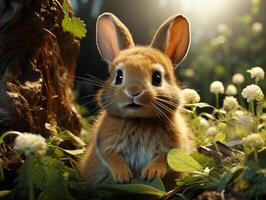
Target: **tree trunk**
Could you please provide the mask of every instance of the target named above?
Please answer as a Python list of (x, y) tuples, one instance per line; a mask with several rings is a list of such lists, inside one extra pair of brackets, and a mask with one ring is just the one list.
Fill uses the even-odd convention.
[(76, 60), (79, 49), (79, 41), (70, 34), (62, 31), (61, 22), (63, 18), (63, 13), (58, 3), (63, 4), (63, 0), (22, 0), (0, 0), (0, 133), (6, 130), (14, 130), (26, 132), (39, 133), (46, 137), (52, 134), (45, 127), (45, 123), (55, 123), (62, 128), (67, 129), (78, 135), (80, 131), (79, 117), (74, 104), (73, 86), (75, 74)]

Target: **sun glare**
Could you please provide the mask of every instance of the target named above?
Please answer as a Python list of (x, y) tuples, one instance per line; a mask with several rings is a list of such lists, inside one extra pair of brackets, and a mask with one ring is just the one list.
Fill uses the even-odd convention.
[(186, 11), (192, 11), (196, 12), (199, 11), (214, 12), (218, 10), (223, 9), (226, 4), (224, 3), (228, 1), (216, 0), (182, 0), (182, 9)]
[(208, 22), (208, 23), (216, 21), (222, 18), (226, 18), (228, 15), (232, 15), (234, 12), (235, 6), (236, 1), (224, 0), (180, 0), (179, 8), (178, 8), (181, 12), (194, 18), (198, 20), (203, 20)]

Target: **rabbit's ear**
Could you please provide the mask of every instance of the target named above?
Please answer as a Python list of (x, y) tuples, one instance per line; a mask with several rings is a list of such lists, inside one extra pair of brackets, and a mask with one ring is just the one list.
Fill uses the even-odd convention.
[(177, 64), (181, 62), (186, 55), (188, 51), (190, 43), (190, 28), (188, 20), (183, 16), (180, 15), (171, 17), (164, 22), (159, 28), (156, 33), (152, 41), (151, 46), (152, 47), (158, 49), (163, 52), (172, 60), (173, 64)]
[(129, 31), (123, 23), (114, 15), (110, 13), (104, 13), (98, 17), (96, 27), (96, 38), (97, 46), (98, 50), (102, 57), (104, 59), (108, 62), (112, 62), (114, 58), (121, 50), (129, 48), (134, 46), (134, 43), (131, 35)]

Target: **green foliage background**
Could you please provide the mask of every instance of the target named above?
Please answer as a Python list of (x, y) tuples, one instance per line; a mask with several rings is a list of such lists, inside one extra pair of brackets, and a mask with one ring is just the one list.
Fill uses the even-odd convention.
[[(234, 73), (239, 72), (245, 75), (246, 83), (250, 83), (246, 70), (255, 66), (261, 66), (265, 71), (266, 61), (265, 53), (266, 51), (266, 33), (265, 29), (266, 25), (265, 8), (265, 2), (258, 0), (245, 0), (236, 2), (236, 14), (228, 19), (224, 17), (223, 22), (218, 23), (213, 25), (211, 29), (204, 32), (204, 36), (199, 39), (200, 25), (192, 22), (192, 42), (190, 52), (187, 58), (178, 69), (178, 73), (183, 81), (184, 86), (188, 86), (197, 90), (204, 101), (210, 102), (213, 100), (209, 93), (209, 84), (215, 80), (221, 80), (226, 86), (231, 82), (231, 78)], [(266, 91), (266, 83), (264, 80), (261, 84), (262, 91)], [(224, 9), (224, 14), (225, 15), (228, 13)], [(231, 1), (233, 6), (235, 1)], [(260, 31), (258, 26), (262, 26)], [(238, 11), (240, 7), (241, 12)]]

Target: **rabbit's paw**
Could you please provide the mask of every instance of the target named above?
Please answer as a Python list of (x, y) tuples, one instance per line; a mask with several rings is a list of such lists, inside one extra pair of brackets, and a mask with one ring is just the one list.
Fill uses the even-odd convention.
[(133, 176), (133, 175), (130, 169), (127, 165), (123, 164), (125, 165), (119, 165), (112, 169), (112, 175), (114, 179), (117, 183), (128, 183)]
[(151, 180), (155, 178), (163, 178), (165, 175), (167, 171), (167, 167), (164, 164), (160, 163), (150, 163), (149, 165), (145, 167), (142, 171), (141, 177), (142, 179), (146, 179)]

